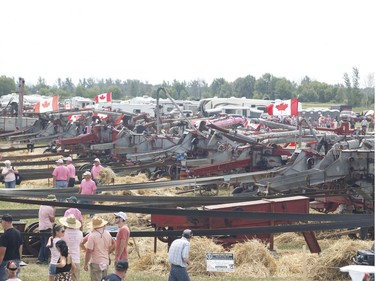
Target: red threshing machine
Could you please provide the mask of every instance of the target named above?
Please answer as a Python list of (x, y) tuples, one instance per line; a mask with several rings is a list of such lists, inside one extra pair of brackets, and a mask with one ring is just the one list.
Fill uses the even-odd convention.
[[(187, 228), (194, 230), (205, 229), (231, 229), (245, 227), (257, 227), (283, 225), (297, 223), (297, 221), (280, 221), (261, 220), (238, 218), (212, 217), (196, 217), (168, 215), (151, 214), (151, 224), (158, 230), (183, 230)], [(302, 196), (273, 199), (265, 199), (253, 201), (205, 206), (198, 208), (198, 210), (219, 211), (234, 211), (255, 212), (296, 214), (294, 213), (309, 214), (309, 198)], [(211, 237), (216, 241), (225, 246), (255, 238), (269, 244), (269, 248), (273, 250), (274, 242), (272, 233), (266, 233), (258, 235), (245, 235), (229, 236)], [(303, 232), (304, 237), (308, 245), (311, 252), (316, 253), (321, 252), (313, 231), (308, 232)], [(176, 237), (162, 237), (158, 239), (170, 245)]]

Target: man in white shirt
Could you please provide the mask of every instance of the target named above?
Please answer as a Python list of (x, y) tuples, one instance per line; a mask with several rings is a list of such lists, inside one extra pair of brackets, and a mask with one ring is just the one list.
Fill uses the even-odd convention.
[(168, 281), (190, 281), (190, 279), (186, 267), (191, 264), (189, 257), (190, 245), (189, 241), (193, 235), (192, 230), (186, 228), (183, 232), (182, 237), (173, 241), (170, 247), (168, 254), (168, 258), (171, 265), (171, 269)]

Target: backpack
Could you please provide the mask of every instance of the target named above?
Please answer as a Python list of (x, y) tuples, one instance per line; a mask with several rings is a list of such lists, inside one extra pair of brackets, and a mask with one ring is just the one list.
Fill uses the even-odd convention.
[[(16, 181), (16, 185), (20, 185), (20, 184), (22, 181), (22, 176), (18, 173), (16, 174), (15, 175)], [(14, 170), (14, 167), (13, 168)]]

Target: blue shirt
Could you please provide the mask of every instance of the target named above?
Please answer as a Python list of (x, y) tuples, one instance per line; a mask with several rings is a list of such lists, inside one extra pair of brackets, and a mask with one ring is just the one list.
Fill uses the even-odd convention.
[(183, 267), (187, 267), (187, 263), (184, 262), (183, 259), (189, 259), (190, 242), (184, 237), (181, 238), (173, 241), (171, 245), (169, 250), (168, 257), (170, 263), (176, 265)]

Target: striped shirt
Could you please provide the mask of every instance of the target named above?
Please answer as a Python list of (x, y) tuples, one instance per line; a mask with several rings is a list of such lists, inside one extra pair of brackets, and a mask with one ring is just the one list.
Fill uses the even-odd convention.
[(169, 250), (168, 257), (170, 263), (176, 265), (183, 267), (187, 267), (187, 263), (184, 262), (183, 259), (189, 259), (190, 242), (184, 237), (181, 238), (173, 241), (171, 245)]

